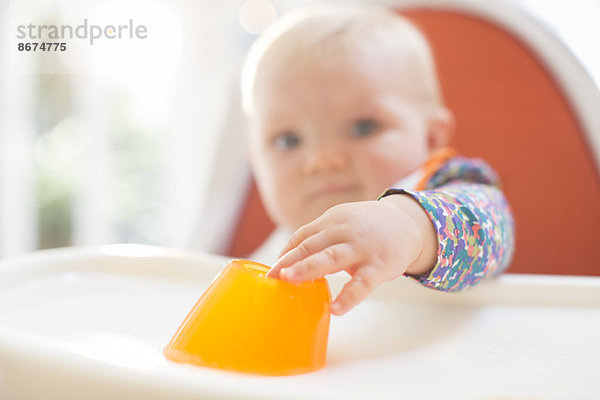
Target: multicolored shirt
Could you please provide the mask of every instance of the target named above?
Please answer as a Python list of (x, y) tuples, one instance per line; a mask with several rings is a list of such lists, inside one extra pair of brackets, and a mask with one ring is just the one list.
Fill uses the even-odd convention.
[(428, 273), (414, 278), (427, 287), (445, 291), (457, 291), (476, 284), (487, 275), (498, 273), (507, 268), (514, 252), (515, 234), (514, 220), (508, 203), (500, 189), (500, 182), (498, 176), (490, 166), (480, 159), (471, 159), (459, 156), (453, 156), (445, 159), (415, 190), (396, 188), (386, 190), (380, 197), (395, 194), (409, 194), (418, 201), (430, 217), (436, 229), (438, 238), (438, 251), (436, 264)]

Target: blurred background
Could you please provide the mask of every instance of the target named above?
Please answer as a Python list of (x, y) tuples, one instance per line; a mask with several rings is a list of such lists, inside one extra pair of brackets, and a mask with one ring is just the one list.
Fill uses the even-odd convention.
[[(169, 1), (149, 0), (0, 0), (0, 215), (0, 259), (33, 250), (74, 245), (93, 245), (119, 242), (152, 244), (223, 253), (224, 236), (237, 217), (230, 211), (235, 199), (246, 193), (245, 157), (243, 149), (244, 123), (240, 105), (239, 74), (246, 51), (263, 29), (285, 12), (308, 1), (278, 0), (173, 0)], [(505, 0), (540, 21), (564, 41), (583, 64), (596, 83), (600, 83), (600, 0)], [(99, 40), (90, 46), (85, 40), (62, 40), (70, 46), (66, 52), (17, 52), (17, 25), (81, 25), (84, 19), (97, 25), (133, 23), (147, 27), (147, 39)]]

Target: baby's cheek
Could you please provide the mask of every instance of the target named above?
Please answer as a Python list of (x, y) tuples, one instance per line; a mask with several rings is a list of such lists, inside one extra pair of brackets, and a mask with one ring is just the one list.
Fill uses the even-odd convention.
[(379, 186), (376, 190), (384, 190), (392, 185), (399, 180), (407, 176), (421, 166), (427, 160), (427, 153), (422, 150), (419, 146), (414, 146), (407, 148), (400, 148), (395, 150), (392, 148), (375, 158), (372, 163), (374, 180)]
[(364, 178), (367, 186), (368, 196), (370, 199), (377, 198), (383, 191), (392, 186), (399, 180), (410, 173), (410, 168), (398, 159), (390, 160), (382, 160), (380, 159), (372, 164), (369, 171), (369, 175)]

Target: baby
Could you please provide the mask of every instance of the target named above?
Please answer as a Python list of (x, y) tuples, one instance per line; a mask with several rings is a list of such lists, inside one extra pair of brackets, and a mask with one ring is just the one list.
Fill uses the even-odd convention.
[(392, 11), (372, 6), (326, 6), (295, 11), (277, 22), (254, 44), (247, 58), (242, 77), (244, 108), (249, 118), (250, 130), (248, 142), (251, 166), (267, 212), (279, 228), (265, 246), (270, 247), (282, 236), (288, 241), (279, 243), (280, 254), (268, 275), (292, 282), (311, 280), (344, 270), (352, 276), (331, 306), (331, 313), (341, 315), (363, 300), (377, 285), (402, 276), (413, 277), (424, 285), (444, 291), (459, 290), (475, 284), (485, 276), (506, 269), (514, 249), (514, 225), (509, 207), (499, 187), (499, 181), (493, 170), (482, 161), (460, 157), (448, 145), (454, 126), (453, 113), (444, 106), (430, 49), (421, 33), (407, 21)]

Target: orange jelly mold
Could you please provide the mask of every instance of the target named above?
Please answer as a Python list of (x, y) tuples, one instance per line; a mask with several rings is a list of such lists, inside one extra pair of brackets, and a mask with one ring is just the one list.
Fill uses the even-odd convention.
[(227, 266), (213, 281), (190, 312), (164, 350), (165, 358), (177, 362), (270, 375), (289, 375), (313, 371), (325, 367), (330, 317), (329, 307), (331, 296), (326, 279), (297, 283), (291, 283), (265, 276), (270, 268), (262, 264), (246, 260), (232, 260)]

